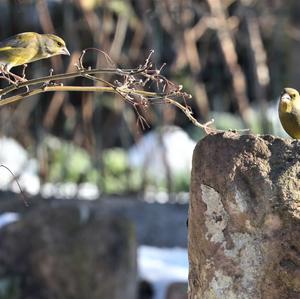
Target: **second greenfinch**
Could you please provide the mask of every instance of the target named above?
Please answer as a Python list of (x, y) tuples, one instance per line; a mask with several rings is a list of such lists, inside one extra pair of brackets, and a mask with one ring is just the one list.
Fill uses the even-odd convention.
[(6, 39), (0, 42), (0, 66), (3, 71), (9, 72), (11, 68), (28, 63), (57, 55), (70, 55), (70, 54), (63, 39), (55, 35), (51, 34), (41, 34), (33, 32), (25, 32), (13, 36)]
[(300, 97), (299, 93), (296, 89), (290, 88), (284, 88), (284, 89), (280, 97), (279, 107), (278, 112), (279, 110), (279, 117), (282, 125), (284, 129), (291, 137), (296, 139), (300, 139)]

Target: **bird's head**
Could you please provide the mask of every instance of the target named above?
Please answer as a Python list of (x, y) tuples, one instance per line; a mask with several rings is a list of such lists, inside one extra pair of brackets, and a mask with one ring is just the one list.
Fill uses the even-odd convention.
[(284, 88), (281, 94), (280, 99), (280, 108), (281, 112), (290, 112), (294, 109), (292, 108), (300, 105), (300, 98), (299, 93), (296, 89), (292, 88)]
[(280, 100), (284, 102), (287, 102), (297, 100), (299, 97), (299, 93), (296, 89), (290, 88), (284, 88), (283, 92), (281, 93)]
[(44, 53), (42, 54), (45, 55), (47, 57), (49, 57), (57, 55), (70, 55), (70, 54), (67, 48), (64, 40), (57, 36), (52, 34), (42, 34), (41, 36), (41, 40), (42, 48)]

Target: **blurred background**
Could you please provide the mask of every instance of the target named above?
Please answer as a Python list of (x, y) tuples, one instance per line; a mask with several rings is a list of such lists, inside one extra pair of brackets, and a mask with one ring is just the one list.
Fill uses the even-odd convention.
[[(0, 298), (186, 298), (188, 265), (187, 258), (187, 232), (186, 221), (192, 153), (197, 141), (204, 137), (203, 131), (193, 125), (181, 111), (170, 105), (155, 105), (146, 110), (145, 115), (150, 127), (143, 130), (138, 124), (134, 110), (117, 95), (101, 93), (56, 93), (41, 94), (12, 105), (2, 107), (0, 111), (0, 163), (6, 167), (0, 167), (0, 226)], [(153, 62), (158, 69), (166, 63), (161, 73), (193, 96), (189, 103), (198, 121), (203, 123), (214, 117), (217, 129), (250, 129), (252, 133), (286, 136), (281, 127), (277, 115), (277, 101), (282, 89), (287, 86), (297, 88), (300, 80), (298, 62), (300, 43), (300, 2), (295, 0), (284, 3), (278, 0), (199, 0), (125, 0), (1, 0), (0, 40), (20, 32), (31, 31), (57, 34), (65, 39), (71, 57), (56, 57), (30, 64), (26, 70), (28, 79), (48, 75), (51, 67), (57, 73), (73, 71), (83, 49), (93, 47), (107, 52), (120, 68), (134, 68), (144, 63), (151, 49), (154, 49)], [(85, 65), (102, 68), (105, 63), (102, 57), (91, 51), (85, 57)], [(93, 83), (81, 78), (63, 82), (69, 85), (89, 85)], [(29, 207), (22, 202), (23, 198), (15, 177), (26, 195)], [(107, 283), (108, 276), (115, 277), (115, 281)], [(111, 262), (107, 262), (107, 255), (113, 256)], [(113, 75), (104, 79), (114, 81)], [(7, 84), (0, 81), (2, 88)]]

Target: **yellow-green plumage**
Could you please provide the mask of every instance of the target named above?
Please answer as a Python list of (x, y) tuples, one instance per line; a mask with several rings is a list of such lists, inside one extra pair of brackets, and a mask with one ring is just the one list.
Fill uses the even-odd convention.
[(284, 129), (291, 137), (296, 139), (300, 139), (300, 97), (299, 93), (296, 89), (290, 88), (285, 88), (282, 93), (280, 98), (279, 107), (278, 112), (279, 110), (279, 117), (282, 125)]
[(57, 55), (71, 55), (67, 49), (64, 41), (59, 37), (55, 35), (49, 34), (40, 34), (33, 32), (24, 32), (26, 33), (21, 33), (6, 39), (0, 42), (0, 65), (4, 70), (9, 71), (13, 67), (33, 62), (34, 61), (46, 58)]

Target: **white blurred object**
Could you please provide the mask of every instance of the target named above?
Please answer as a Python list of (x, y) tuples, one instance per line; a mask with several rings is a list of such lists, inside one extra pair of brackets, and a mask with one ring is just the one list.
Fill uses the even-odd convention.
[(98, 199), (100, 195), (100, 192), (97, 186), (94, 184), (86, 182), (87, 183), (81, 183), (78, 187), (78, 196), (80, 199), (93, 200)]
[(51, 183), (45, 183), (41, 188), (41, 193), (44, 198), (53, 197), (64, 199), (73, 199), (77, 197), (80, 199), (90, 200), (94, 200), (99, 198), (100, 192), (98, 188), (95, 184), (89, 183), (82, 183), (78, 185), (74, 183), (70, 182), (66, 182), (68, 183), (59, 183), (55, 184)]
[(29, 159), (28, 155), (26, 151), (18, 142), (11, 138), (5, 137), (0, 137), (0, 164), (5, 167), (0, 167), (0, 189), (5, 190), (12, 190), (16, 192), (20, 192), (19, 187), (14, 177), (15, 176), (23, 190), (33, 195), (38, 194), (40, 187), (40, 180), (37, 174), (38, 172), (38, 162), (34, 159)]
[(189, 174), (190, 172), (192, 161), (192, 154), (196, 144), (196, 142), (190, 138), (186, 132), (177, 126), (166, 126), (162, 128), (160, 132), (154, 131), (147, 134), (134, 146), (129, 151), (129, 162), (130, 166), (138, 168), (146, 169), (149, 175), (155, 178), (161, 179), (166, 177), (167, 172), (166, 167), (168, 167), (172, 175), (181, 174)]
[(67, 199), (73, 199), (77, 194), (78, 187), (75, 183), (71, 182), (67, 182), (65, 183), (46, 183), (41, 187), (41, 191), (42, 197), (46, 197), (44, 198), (51, 197)]
[(179, 248), (159, 248), (148, 246), (140, 246), (138, 249), (138, 263), (139, 275), (140, 279), (150, 282), (154, 289), (154, 299), (161, 299), (165, 298), (168, 287), (171, 283), (178, 282), (188, 282), (188, 254), (187, 249)]
[(0, 228), (2, 228), (7, 225), (13, 222), (14, 222), (18, 221), (20, 217), (19, 218), (19, 214), (14, 212), (7, 212), (0, 214)]

